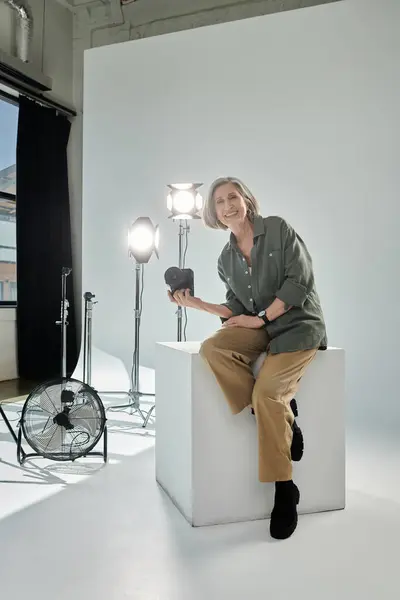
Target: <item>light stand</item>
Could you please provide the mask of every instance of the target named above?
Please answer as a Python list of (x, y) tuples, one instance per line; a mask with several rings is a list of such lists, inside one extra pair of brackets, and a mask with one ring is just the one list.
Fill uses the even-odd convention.
[(92, 341), (92, 319), (93, 305), (98, 302), (93, 301), (95, 295), (90, 292), (86, 292), (84, 295), (85, 305), (84, 339), (83, 360), (83, 381), (89, 385), (91, 385), (92, 361), (91, 355)]
[[(187, 220), (197, 219), (201, 218), (199, 214), (202, 207), (202, 198), (198, 190), (203, 184), (183, 183), (185, 184), (168, 184), (170, 191), (167, 198), (167, 208), (171, 213), (170, 218), (179, 222), (178, 240), (179, 244), (178, 253), (179, 269), (185, 269), (185, 261), (188, 244), (188, 235), (191, 231)], [(183, 316), (182, 313), (182, 307), (178, 305), (177, 312), (177, 341), (181, 343), (183, 330), (182, 325)], [(186, 319), (185, 328), (187, 323), (186, 308), (185, 309), (185, 315)], [(185, 249), (184, 246), (184, 235), (185, 237)], [(183, 336), (186, 338), (185, 331)]]
[[(143, 420), (143, 429), (147, 426), (149, 420), (156, 406), (152, 405), (146, 414), (141, 409), (140, 401), (141, 397), (154, 396), (153, 393), (140, 392), (139, 370), (140, 366), (139, 358), (140, 354), (140, 327), (142, 308), (143, 282), (144, 280), (144, 263), (148, 262), (153, 252), (158, 256), (158, 227), (154, 227), (151, 222), (147, 217), (141, 217), (133, 224), (129, 237), (129, 257), (135, 260), (135, 306), (134, 311), (135, 317), (133, 362), (130, 377), (130, 388), (128, 392), (124, 391), (113, 391), (101, 392), (101, 395), (107, 395), (111, 396), (120, 395), (126, 395), (129, 399), (127, 404), (112, 406), (107, 410), (118, 410), (130, 408), (132, 412), (137, 412)], [(153, 239), (150, 242), (150, 233)]]
[[(178, 234), (179, 246), (179, 268), (181, 269), (185, 268), (185, 260), (188, 242), (188, 235), (190, 231), (190, 227), (187, 220), (179, 220), (179, 230)], [(182, 322), (183, 318), (182, 311), (182, 307), (178, 305), (177, 314), (177, 341), (182, 341)], [(184, 251), (184, 234), (186, 237), (186, 245)]]
[(61, 320), (56, 322), (56, 324), (61, 326), (61, 339), (62, 357), (61, 374), (62, 378), (66, 379), (67, 375), (67, 336), (68, 314), (69, 302), (66, 296), (66, 278), (71, 274), (72, 269), (68, 267), (62, 267), (62, 290), (61, 313)]

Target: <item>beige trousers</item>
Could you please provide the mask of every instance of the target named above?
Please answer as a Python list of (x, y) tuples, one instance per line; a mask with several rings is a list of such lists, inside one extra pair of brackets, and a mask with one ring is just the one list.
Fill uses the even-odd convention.
[(233, 414), (237, 414), (251, 404), (254, 408), (258, 429), (259, 459), (259, 478), (261, 482), (286, 481), (292, 479), (291, 445), (292, 441), (292, 427), (294, 416), (290, 407), (290, 402), (297, 392), (299, 382), (307, 367), (316, 355), (317, 349), (267, 355), (256, 380), (253, 375), (252, 364), (267, 348), (269, 340), (265, 329), (250, 329), (234, 327), (220, 330), (203, 342), (200, 353), (212, 370), (229, 404)]

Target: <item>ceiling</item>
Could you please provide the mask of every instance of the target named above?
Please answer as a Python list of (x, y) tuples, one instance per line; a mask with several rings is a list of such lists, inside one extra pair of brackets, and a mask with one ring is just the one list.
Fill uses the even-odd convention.
[[(85, 8), (99, 6), (103, 5), (105, 6), (114, 3), (119, 0), (53, 0), (56, 2), (67, 8), (73, 12), (77, 12), (81, 8)], [(124, 4), (123, 0), (120, 4)]]

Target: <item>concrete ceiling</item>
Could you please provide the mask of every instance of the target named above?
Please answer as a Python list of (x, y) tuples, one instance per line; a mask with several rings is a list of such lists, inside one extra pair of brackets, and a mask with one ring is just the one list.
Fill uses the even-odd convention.
[(84, 47), (87, 48), (173, 32), (185, 29), (292, 10), (336, 2), (342, 0), (51, 0), (66, 7), (75, 14), (75, 39), (85, 39)]
[[(153, 18), (165, 18), (166, 13), (177, 15), (211, 10), (215, 8), (255, 3), (258, 0), (170, 0), (162, 2), (161, 0), (52, 0), (75, 12), (84, 9), (105, 6), (121, 5), (127, 7), (136, 4), (132, 9), (151, 11)], [(265, 0), (263, 4), (270, 4), (270, 13), (302, 8), (339, 1), (339, 0)], [(262, 4), (261, 0), (257, 2)]]
[[(110, 3), (115, 3), (115, 0), (52, 0), (59, 4), (70, 10), (70, 11), (75, 13), (79, 11), (79, 9), (93, 7), (99, 7), (112, 4)], [(122, 3), (117, 0), (117, 2)]]

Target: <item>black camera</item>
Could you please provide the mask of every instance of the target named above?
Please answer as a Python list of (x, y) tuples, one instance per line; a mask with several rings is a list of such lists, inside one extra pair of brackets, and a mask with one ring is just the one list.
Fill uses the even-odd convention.
[(194, 273), (192, 269), (184, 268), (186, 269), (181, 269), (177, 267), (170, 267), (164, 274), (165, 283), (169, 286), (172, 294), (179, 290), (189, 289), (190, 295), (194, 296)]

